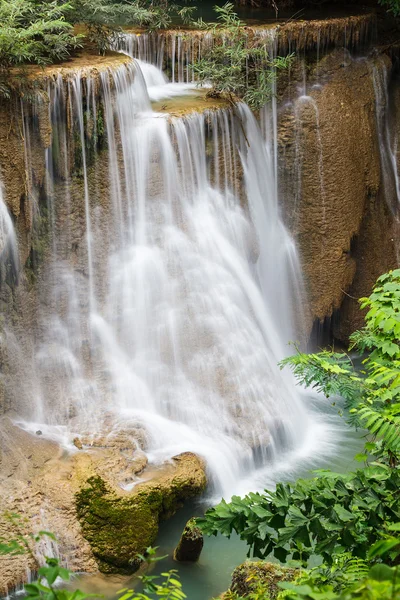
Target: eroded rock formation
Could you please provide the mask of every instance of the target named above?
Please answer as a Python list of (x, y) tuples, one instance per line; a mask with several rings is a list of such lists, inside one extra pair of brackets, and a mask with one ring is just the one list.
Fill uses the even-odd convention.
[(389, 58), (353, 59), (346, 53), (336, 51), (326, 56), (316, 66), (306, 94), (295, 99), (282, 110), (279, 128), (280, 174), (285, 208), (301, 254), (305, 284), (308, 294), (308, 332), (314, 320), (322, 322), (339, 310), (346, 298), (335, 332), (343, 341), (361, 322), (357, 302), (351, 297), (368, 294), (377, 275), (397, 265), (396, 241), (398, 228), (396, 209), (391, 209), (397, 202), (396, 198), (385, 196), (385, 182), (388, 175), (382, 168), (382, 150), (379, 139), (386, 134), (380, 131), (377, 116), (377, 99), (376, 78), (382, 77), (383, 72), (390, 74), (391, 63)]
[[(147, 460), (137, 444), (138, 433), (137, 429), (120, 431), (116, 434), (109, 432), (93, 441), (93, 445), (85, 445), (83, 450), (64, 456), (58, 444), (18, 428), (6, 417), (0, 421), (2, 448), (0, 464), (0, 502), (3, 510), (0, 519), (0, 535), (7, 540), (20, 533), (28, 536), (41, 530), (52, 530), (58, 541), (58, 546), (49, 547), (45, 538), (32, 554), (3, 557), (0, 562), (0, 593), (4, 594), (26, 580), (28, 570), (34, 571), (38, 567), (37, 558), (61, 551), (61, 558), (73, 570), (91, 572), (97, 571), (125, 573), (134, 571), (138, 566), (136, 554), (141, 553), (156, 540), (159, 521), (173, 515), (186, 499), (199, 494), (206, 488), (205, 463), (194, 454), (186, 453), (175, 457), (169, 462), (155, 469), (146, 468)], [(23, 517), (13, 524), (6, 518), (6, 512), (18, 513)], [(133, 488), (126, 490), (127, 481), (134, 482)]]

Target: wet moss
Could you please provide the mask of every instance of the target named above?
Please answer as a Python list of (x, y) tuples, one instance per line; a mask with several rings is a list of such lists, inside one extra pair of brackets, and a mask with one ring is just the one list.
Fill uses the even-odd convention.
[(25, 274), (29, 283), (33, 286), (36, 282), (40, 268), (43, 262), (45, 255), (50, 243), (50, 221), (49, 208), (44, 193), (39, 194), (39, 210), (34, 217), (32, 230), (30, 251), (25, 264)]
[(246, 561), (235, 569), (232, 575), (232, 583), (230, 589), (221, 597), (225, 600), (239, 600), (239, 598), (246, 598), (253, 597), (252, 594), (258, 594), (258, 597), (264, 597), (269, 600), (276, 600), (279, 590), (278, 583), (284, 581), (291, 581), (299, 571), (292, 568), (287, 568), (277, 564), (262, 561), (256, 562)]
[[(99, 152), (106, 147), (106, 129), (104, 121), (104, 108), (98, 98), (95, 111), (92, 107), (86, 107), (83, 113), (84, 143), (86, 164), (88, 168), (95, 162)], [(81, 134), (78, 118), (75, 118), (73, 129), (73, 138), (74, 154), (73, 167), (72, 171), (74, 176), (83, 177), (83, 152)]]
[(187, 498), (200, 494), (205, 489), (206, 479), (204, 471), (200, 466), (200, 460), (188, 453), (176, 458), (177, 464), (176, 471), (140, 485), (131, 493), (114, 490), (99, 476), (94, 476), (88, 479), (85, 486), (76, 494), (76, 510), (82, 529), (83, 534), (90, 544), (94, 555), (102, 572), (128, 574), (134, 572), (139, 566), (138, 553), (143, 554), (149, 546), (153, 544), (157, 536), (159, 521), (172, 516)]
[(99, 477), (92, 477), (87, 482), (88, 486), (80, 491), (76, 497), (77, 514), (80, 521), (84, 535), (91, 545), (94, 555), (98, 561), (100, 570), (107, 573), (129, 573), (134, 571), (140, 566), (136, 554), (144, 552), (146, 548), (154, 542), (158, 531), (158, 516), (162, 502), (161, 492), (148, 494), (142, 493), (129, 496), (119, 496), (110, 490), (103, 480)]

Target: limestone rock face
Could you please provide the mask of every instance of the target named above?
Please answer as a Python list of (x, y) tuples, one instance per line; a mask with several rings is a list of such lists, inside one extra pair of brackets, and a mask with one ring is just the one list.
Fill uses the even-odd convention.
[[(361, 291), (368, 293), (376, 277), (397, 264), (395, 245), (396, 220), (390, 212), (383, 190), (383, 177), (376, 112), (376, 92), (373, 78), (379, 70), (390, 68), (390, 61), (387, 57), (376, 62), (372, 59), (359, 61), (335, 51), (321, 60), (318, 66), (318, 86), (310, 88), (308, 95), (297, 99), (281, 113), (279, 129), (280, 175), (287, 219), (296, 239), (302, 262), (305, 286), (308, 296), (304, 303), (305, 307), (306, 330), (310, 333), (313, 322), (322, 321), (340, 308), (346, 292), (356, 296)], [(337, 332), (343, 339), (359, 323), (357, 302), (353, 303)]]
[(177, 547), (174, 552), (174, 559), (179, 562), (196, 562), (199, 558), (203, 547), (204, 541), (202, 532), (200, 528), (196, 526), (196, 520), (193, 518), (188, 521), (185, 527)]

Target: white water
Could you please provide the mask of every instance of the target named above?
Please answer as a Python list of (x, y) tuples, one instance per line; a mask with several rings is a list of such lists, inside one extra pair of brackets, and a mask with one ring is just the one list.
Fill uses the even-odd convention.
[(375, 95), (376, 117), (377, 128), (382, 174), (382, 182), (384, 190), (385, 198), (393, 213), (397, 212), (400, 201), (400, 177), (397, 166), (397, 137), (392, 135), (389, 119), (389, 96), (388, 87), (389, 83), (388, 72), (388, 67), (383, 59), (379, 58), (376, 63), (372, 68), (372, 77)]
[[(234, 112), (227, 110), (170, 121), (166, 115), (151, 112), (150, 99), (191, 92), (180, 84), (169, 84), (156, 66), (141, 63), (102, 74), (103, 117), (108, 139), (108, 173), (96, 161), (90, 167), (86, 148), (88, 106), (95, 112), (94, 87), (89, 80), (85, 91), (77, 73), (66, 90), (59, 79), (50, 91), (54, 127), (60, 149), (69, 145), (62, 116), (67, 105), (73, 111), (76, 134), (82, 142), (81, 188), (86, 236), (77, 262), (68, 257), (74, 225), (68, 212), (76, 183), (66, 178), (65, 207), (50, 198), (54, 241), (38, 335), (40, 340), (31, 373), (30, 393), (34, 395), (30, 417), (22, 426), (59, 440), (68, 448), (74, 436), (121, 430), (145, 430), (148, 459), (158, 463), (182, 451), (195, 451), (206, 459), (216, 495), (229, 494), (262, 486), (266, 471), (287, 469), (333, 451), (331, 426), (307, 409), (287, 370), (281, 372), (276, 363), (287, 354), (287, 342), (295, 337), (292, 301), (298, 286), (300, 269), (294, 244), (280, 219), (276, 177), (276, 122), (266, 128), (273, 134), (267, 144), (250, 110), (243, 104)], [(99, 203), (97, 192), (102, 180), (108, 181), (109, 204)], [(68, 227), (58, 225), (61, 210), (66, 210)], [(47, 175), (64, 168), (58, 160)], [(54, 147), (47, 158), (49, 166), (56, 158)], [(277, 119), (275, 108), (264, 119)]]
[(11, 267), (14, 273), (18, 273), (18, 254), (16, 234), (13, 223), (5, 202), (3, 185), (0, 178), (0, 262), (4, 264), (8, 263)]

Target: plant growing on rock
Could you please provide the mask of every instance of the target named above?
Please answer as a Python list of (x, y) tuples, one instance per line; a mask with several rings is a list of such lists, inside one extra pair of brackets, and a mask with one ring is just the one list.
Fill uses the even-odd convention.
[(210, 30), (213, 34), (215, 41), (200, 59), (192, 65), (200, 83), (205, 84), (210, 83), (212, 87), (209, 95), (224, 96), (230, 100), (241, 99), (255, 109), (261, 108), (271, 96), (278, 71), (285, 69), (289, 66), (292, 59), (292, 55), (285, 57), (272, 57), (265, 42), (255, 42), (250, 40), (243, 23), (234, 10), (234, 5), (228, 1), (223, 7), (215, 6), (215, 10), (218, 16), (218, 22), (210, 26), (198, 21), (197, 26)]

